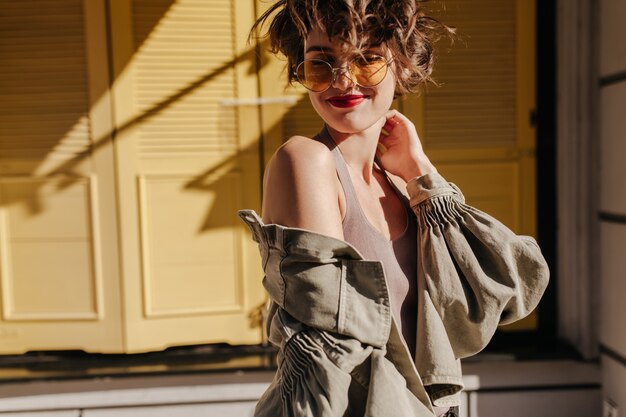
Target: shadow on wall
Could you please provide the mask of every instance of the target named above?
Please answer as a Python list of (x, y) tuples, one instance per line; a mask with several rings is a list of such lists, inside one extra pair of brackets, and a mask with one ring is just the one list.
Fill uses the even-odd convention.
[[(62, 178), (55, 185), (58, 190), (67, 189), (80, 175), (76, 168), (104, 144), (113, 132), (108, 132), (100, 138), (90, 137), (89, 111), (85, 112), (89, 102), (97, 103), (108, 91), (96, 91), (95, 97), (89, 97), (89, 83), (87, 69), (85, 24), (82, 17), (85, 12), (82, 0), (75, 0), (46, 5), (44, 13), (33, 12), (31, 5), (26, 2), (21, 6), (17, 4), (9, 8), (6, 2), (2, 5), (4, 13), (0, 13), (0, 27), (9, 29), (9, 34), (0, 45), (0, 55), (4, 69), (0, 78), (0, 89), (3, 93), (0, 103), (0, 149), (3, 159), (14, 161), (28, 161), (25, 165), (29, 175), (46, 178)], [(2, 201), (5, 206), (14, 203), (17, 198), (34, 215), (44, 210), (45, 204), (38, 189), (45, 183), (40, 181), (26, 192), (3, 195)], [(163, 16), (176, 0), (153, 2), (159, 10), (154, 16)], [(149, 35), (150, 30), (136, 31), (136, 45), (141, 45)], [(158, 20), (144, 23), (144, 29), (153, 28), (158, 24)]]
[[(11, 25), (27, 28), (32, 43), (19, 51), (15, 51), (5, 44), (0, 45), (0, 54), (8, 71), (1, 80), (4, 99), (0, 101), (0, 144), (1, 155), (8, 160), (29, 160), (28, 175), (46, 179), (55, 179), (54, 186), (58, 192), (68, 189), (84, 176), (81, 169), (89, 158), (112, 140), (122, 140), (124, 132), (148, 121), (215, 80), (241, 63), (249, 63), (248, 75), (255, 76), (258, 62), (268, 62), (257, 58), (257, 51), (266, 51), (267, 44), (252, 46), (244, 53), (222, 63), (205, 74), (177, 87), (174, 93), (162, 98), (148, 108), (114, 130), (89, 138), (89, 112), (84, 111), (88, 102), (95, 103), (109, 91), (97, 91), (97, 97), (89, 97), (89, 86), (85, 69), (87, 65), (85, 57), (80, 51), (86, 48), (81, 21), (71, 14), (64, 20), (69, 11), (67, 7), (50, 7), (46, 16), (3, 14), (0, 18), (0, 26)], [(259, 144), (255, 143), (244, 149), (238, 149), (236, 154), (210, 166), (186, 183), (185, 189), (212, 193), (225, 190), (220, 178), (232, 171), (232, 167), (241, 166), (238, 155), (259, 152)], [(2, 205), (23, 204), (32, 216), (42, 213), (46, 207), (44, 191), (45, 181), (20, 186), (20, 192), (9, 192), (2, 195)], [(176, 2), (172, 0), (150, 2), (150, 20), (141, 20), (134, 28), (135, 53), (139, 51)], [(221, 223), (210, 208), (200, 232)], [(121, 65), (116, 65), (118, 70), (110, 84), (127, 68), (134, 55)], [(65, 93), (69, 86), (59, 82), (59, 77), (71, 85), (72, 93)], [(46, 38), (50, 44), (44, 51), (40, 45)], [(65, 41), (69, 34), (79, 41), (72, 43)], [(211, 206), (220, 206), (220, 192)], [(27, 84), (18, 82), (25, 74), (29, 75)], [(77, 14), (81, 1), (77, 0), (73, 11)], [(69, 142), (79, 135), (82, 141)], [(294, 111), (301, 111), (302, 106), (297, 104)], [(42, 61), (46, 63), (46, 68), (40, 68)], [(46, 77), (41, 77), (41, 71), (46, 71)]]

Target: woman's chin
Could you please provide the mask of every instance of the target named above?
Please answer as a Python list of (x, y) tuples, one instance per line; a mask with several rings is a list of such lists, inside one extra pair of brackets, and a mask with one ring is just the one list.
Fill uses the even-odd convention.
[(387, 103), (371, 102), (367, 100), (352, 108), (346, 109), (336, 108), (331, 104), (327, 102), (312, 100), (313, 107), (328, 127), (336, 131), (345, 134), (355, 134), (363, 132), (376, 124), (386, 113), (391, 105), (391, 100)]
[(345, 134), (354, 134), (363, 132), (374, 125), (381, 117), (373, 117), (369, 114), (367, 118), (363, 116), (365, 115), (349, 114), (348, 115), (344, 115), (340, 118), (334, 117), (321, 117), (326, 125), (333, 130)]

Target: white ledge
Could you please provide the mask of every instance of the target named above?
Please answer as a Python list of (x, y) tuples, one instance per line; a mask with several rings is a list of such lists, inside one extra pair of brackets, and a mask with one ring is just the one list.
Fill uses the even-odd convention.
[[(134, 406), (169, 405), (245, 402), (255, 402), (265, 390), (273, 378), (274, 371), (258, 372), (229, 372), (198, 375), (129, 377), (119, 378), (100, 378), (89, 380), (41, 381), (0, 385), (0, 412), (52, 410), (68, 410)], [(495, 389), (523, 390), (534, 386), (564, 390), (569, 386), (600, 385), (601, 377), (599, 364), (568, 360), (542, 361), (487, 360), (463, 363), (465, 388), (467, 392)]]

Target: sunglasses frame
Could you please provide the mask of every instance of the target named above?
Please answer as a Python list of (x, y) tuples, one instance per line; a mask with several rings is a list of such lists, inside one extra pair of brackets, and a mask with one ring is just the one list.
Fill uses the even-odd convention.
[[(302, 86), (308, 90), (317, 93), (321, 93), (330, 89), (336, 80), (337, 74), (345, 71), (349, 74), (348, 78), (354, 84), (364, 88), (370, 88), (379, 85), (385, 78), (389, 70), (389, 66), (394, 59), (386, 59), (380, 55), (374, 54), (373, 56), (381, 58), (385, 62), (384, 70), (385, 68), (385, 73), (379, 82), (371, 85), (363, 85), (357, 82), (354, 75), (350, 70), (350, 64), (360, 57), (357, 56), (348, 61), (348, 66), (333, 67), (331, 63), (323, 59), (315, 58), (305, 59), (298, 64), (293, 71), (293, 75)], [(331, 78), (327, 87), (322, 90), (314, 90), (306, 86), (300, 79), (298, 75), (298, 71), (303, 64), (313, 61), (321, 62), (327, 65), (331, 70)]]

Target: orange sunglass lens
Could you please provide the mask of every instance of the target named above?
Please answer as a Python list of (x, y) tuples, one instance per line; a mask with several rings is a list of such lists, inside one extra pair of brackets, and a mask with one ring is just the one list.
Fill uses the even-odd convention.
[(300, 64), (297, 70), (297, 75), (299, 82), (312, 91), (322, 91), (328, 88), (332, 80), (332, 69), (328, 63), (320, 60), (307, 60)]
[(352, 65), (351, 70), (355, 77), (358, 84), (367, 87), (379, 84), (385, 78), (387, 67), (387, 63), (382, 59), (375, 60), (370, 60), (364, 63), (358, 60)]

